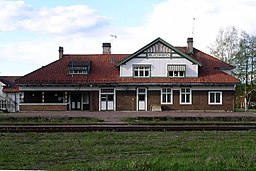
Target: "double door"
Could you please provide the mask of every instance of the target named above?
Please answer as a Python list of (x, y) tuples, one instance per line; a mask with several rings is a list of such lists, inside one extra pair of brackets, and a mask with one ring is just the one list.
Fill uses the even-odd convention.
[(89, 110), (89, 94), (87, 93), (71, 93), (70, 102), (70, 109), (73, 110)]
[(112, 94), (102, 94), (101, 97), (101, 110), (104, 111), (113, 111), (114, 109), (114, 95)]

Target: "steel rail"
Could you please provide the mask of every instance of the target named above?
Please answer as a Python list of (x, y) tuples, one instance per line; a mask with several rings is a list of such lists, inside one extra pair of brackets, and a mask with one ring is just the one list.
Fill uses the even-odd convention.
[(241, 125), (237, 124), (231, 125), (215, 125), (211, 124), (207, 125), (206, 124), (200, 125), (191, 125), (187, 124), (183, 125), (144, 125), (146, 124), (140, 125), (117, 124), (104, 124), (96, 125), (98, 124), (90, 125), (82, 125), (74, 124), (76, 125), (66, 124), (60, 124), (52, 125), (54, 124), (49, 125), (45, 124), (41, 125), (37, 124), (33, 125), (32, 124), (28, 125), (22, 124), (24, 125), (12, 124), (8, 124), (3, 125), (0, 125), (0, 132), (82, 132), (105, 131), (123, 132), (148, 131), (241, 131), (256, 130), (256, 126), (255, 124), (247, 125)]

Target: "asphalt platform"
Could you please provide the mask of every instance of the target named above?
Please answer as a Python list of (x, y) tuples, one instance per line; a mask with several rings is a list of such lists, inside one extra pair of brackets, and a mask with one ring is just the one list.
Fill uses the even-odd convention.
[(122, 118), (131, 117), (162, 117), (166, 116), (173, 117), (255, 117), (256, 119), (256, 112), (215, 112), (193, 111), (188, 111), (184, 112), (176, 111), (164, 111), (158, 112), (146, 111), (142, 112), (138, 111), (126, 111), (122, 112), (120, 111), (110, 112), (112, 111), (106, 112), (100, 112), (78, 111), (21, 111), (23, 112), (13, 113), (0, 113), (0, 117), (8, 116), (15, 117), (51, 117), (55, 118), (62, 117), (92, 117), (101, 119), (105, 121), (106, 122), (120, 122), (121, 117)]

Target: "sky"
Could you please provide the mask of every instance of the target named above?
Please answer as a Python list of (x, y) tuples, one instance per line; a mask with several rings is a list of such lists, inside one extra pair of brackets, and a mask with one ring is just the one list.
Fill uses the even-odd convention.
[(174, 46), (186, 46), (188, 37), (194, 37), (194, 47), (205, 52), (209, 52), (209, 47), (214, 41), (220, 29), (233, 26), (252, 35), (256, 35), (256, 0), (42, 0), (0, 0), (0, 76), (23, 76), (54, 61), (58, 60), (58, 50), (59, 46), (64, 47), (64, 54), (102, 54), (102, 43), (107, 42), (112, 43), (112, 53), (117, 54), (131, 54), (138, 50), (157, 38), (160, 37), (169, 43)]

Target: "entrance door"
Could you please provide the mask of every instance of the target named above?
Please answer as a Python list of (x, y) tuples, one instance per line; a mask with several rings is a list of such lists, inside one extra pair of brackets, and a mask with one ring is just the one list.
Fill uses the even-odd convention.
[(114, 95), (112, 94), (102, 94), (101, 97), (101, 110), (106, 111), (113, 111), (114, 109)]
[(83, 95), (82, 100), (83, 98), (82, 102), (83, 106), (82, 110), (89, 110), (89, 94), (90, 93), (87, 92), (83, 93)]
[(146, 89), (144, 88), (140, 88), (138, 89), (137, 90), (137, 110), (142, 111), (146, 111), (147, 109), (147, 96)]
[(71, 110), (81, 110), (81, 94), (79, 93), (72, 93), (71, 96)]

